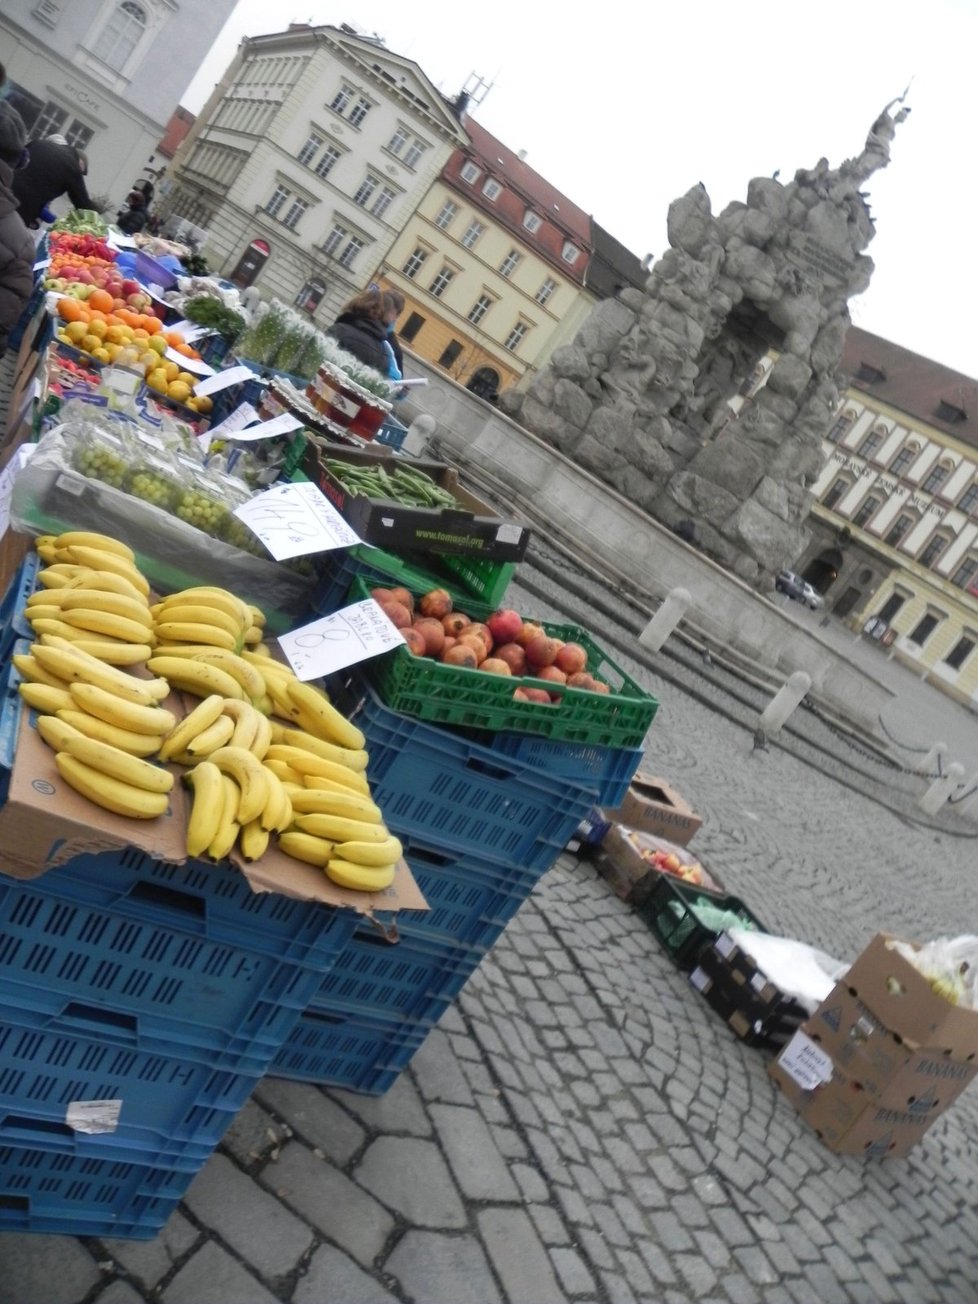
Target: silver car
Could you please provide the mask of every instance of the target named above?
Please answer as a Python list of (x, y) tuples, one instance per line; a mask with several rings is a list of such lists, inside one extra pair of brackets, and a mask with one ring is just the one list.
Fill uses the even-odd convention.
[(807, 581), (803, 581), (803, 599), (812, 610), (820, 609), (824, 604), (824, 597)]

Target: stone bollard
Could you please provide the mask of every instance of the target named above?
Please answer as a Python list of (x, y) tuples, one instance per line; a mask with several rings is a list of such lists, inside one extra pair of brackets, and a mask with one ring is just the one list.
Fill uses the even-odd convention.
[(760, 715), (759, 730), (768, 738), (774, 737), (780, 730), (787, 719), (811, 688), (812, 678), (804, 671), (795, 671)]
[(947, 801), (960, 784), (964, 774), (964, 767), (959, 762), (952, 762), (948, 767), (947, 773), (934, 781), (921, 797), (918, 802), (918, 807), (927, 814), (934, 815)]
[(436, 428), (436, 423), (434, 418), (427, 414), (423, 414), (416, 417), (409, 426), (404, 440), (403, 447), (405, 452), (415, 455), (423, 453)]
[(965, 789), (971, 794), (956, 808), (961, 814), (969, 816), (978, 816), (978, 772), (977, 770), (965, 784)]
[(914, 772), (926, 776), (930, 776), (936, 773), (940, 775), (942, 767), (940, 762), (947, 756), (948, 748), (946, 743), (937, 742), (917, 765)]
[(691, 601), (691, 595), (687, 589), (678, 586), (668, 594), (653, 617), (642, 631), (639, 637), (640, 645), (653, 651), (659, 651), (683, 618)]

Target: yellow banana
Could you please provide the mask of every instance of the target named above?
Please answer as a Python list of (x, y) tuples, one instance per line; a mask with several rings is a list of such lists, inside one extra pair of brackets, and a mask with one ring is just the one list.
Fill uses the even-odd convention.
[(236, 637), (217, 625), (198, 622), (163, 621), (156, 624), (156, 635), (160, 642), (178, 642), (212, 645), (234, 651), (237, 643)]
[(149, 791), (132, 785), (94, 769), (74, 756), (63, 752), (56, 754), (55, 761), (60, 774), (67, 784), (94, 803), (117, 814), (131, 818), (144, 819), (156, 818), (167, 811), (169, 803), (168, 795)]
[(127, 595), (80, 587), (68, 589), (59, 594), (61, 611), (77, 609), (100, 610), (124, 617), (145, 626), (148, 631), (152, 630), (153, 620), (145, 599), (131, 597)]
[(349, 862), (333, 855), (325, 866), (327, 876), (340, 887), (367, 892), (380, 892), (389, 887), (394, 880), (396, 865), (392, 864), (382, 867), (370, 867)]
[(357, 789), (352, 789), (347, 785), (319, 775), (309, 774), (300, 775), (305, 790), (351, 794), (361, 798), (370, 796)]
[(186, 837), (187, 855), (192, 858), (201, 858), (214, 840), (222, 817), (224, 801), (224, 779), (220, 770), (209, 761), (203, 761), (183, 775), (183, 783), (192, 790), (193, 799)]
[(269, 787), (269, 797), (258, 821), (265, 830), (285, 831), (292, 824), (292, 803), (283, 783), (272, 771), (266, 771)]
[(267, 692), (260, 698), (254, 701), (256, 707), (261, 713), (267, 717), (271, 716), (274, 710), (274, 704)]
[(129, 597), (144, 604), (148, 601), (146, 594), (134, 582), (122, 575), (106, 571), (98, 571), (86, 568), (73, 568), (78, 572), (69, 579), (66, 587), (70, 590), (82, 588), (99, 592), (112, 593)]
[(243, 648), (240, 654), (242, 658), (254, 666), (266, 677), (273, 675), (290, 679), (295, 679), (294, 673), (290, 666), (273, 657), (270, 650), (263, 643), (261, 646), (266, 648), (263, 653), (259, 653), (250, 647)]
[(78, 706), (83, 710), (117, 727), (148, 735), (165, 736), (175, 727), (176, 721), (171, 712), (160, 707), (138, 704), (121, 698), (97, 685), (86, 682), (73, 682), (70, 690)]
[(59, 618), (52, 619), (31, 614), (28, 618), (35, 635), (39, 638), (43, 636), (57, 637), (73, 644), (93, 635), (69, 625)]
[(253, 604), (247, 604), (250, 615), (250, 621), (251, 625), (256, 625), (264, 629), (267, 623), (266, 617), (262, 610)]
[(173, 785), (173, 776), (171, 772), (132, 755), (108, 744), (88, 737), (57, 716), (45, 715), (37, 721), (37, 732), (53, 750), (69, 754), (94, 769), (134, 787), (161, 794), (169, 793)]
[(256, 708), (256, 715), (258, 719), (256, 735), (250, 749), (259, 760), (263, 760), (271, 743), (271, 721)]
[(157, 650), (160, 655), (180, 656), (216, 666), (237, 679), (244, 691), (244, 696), (254, 704), (265, 694), (265, 682), (259, 671), (234, 652), (224, 649), (202, 644), (176, 644), (161, 644)]
[(39, 603), (25, 606), (24, 613), (25, 618), (33, 625), (36, 620), (42, 620), (50, 622), (60, 621), (61, 609), (59, 605), (47, 603)]
[(69, 626), (107, 637), (113, 637), (128, 643), (147, 643), (151, 645), (156, 642), (154, 633), (143, 623), (111, 612), (88, 608), (62, 608), (62, 620)]
[(245, 824), (261, 815), (268, 801), (270, 780), (261, 763), (249, 752), (243, 749), (224, 746), (211, 753), (208, 759), (224, 773), (233, 778), (241, 790), (237, 819), (240, 824)]
[(242, 699), (225, 700), (222, 710), (225, 716), (229, 718), (232, 727), (231, 744), (251, 750), (257, 734), (260, 715), (250, 703)]
[(224, 703), (223, 697), (219, 694), (214, 694), (205, 698), (180, 722), (164, 740), (159, 752), (161, 759), (168, 760), (183, 752), (198, 734), (208, 728), (221, 716)]
[(187, 745), (185, 751), (195, 760), (205, 758), (218, 749), (229, 744), (235, 731), (235, 723), (228, 717), (222, 714), (211, 726), (197, 734)]
[(245, 646), (254, 646), (262, 641), (263, 631), (258, 625), (251, 625), (245, 631), (243, 641)]
[(381, 824), (383, 818), (380, 809), (367, 797), (349, 790), (316, 790), (306, 788), (301, 795), (293, 798), (292, 805), (296, 814), (319, 813), (331, 814), (375, 824)]
[(264, 658), (272, 659), (272, 653), (268, 644), (261, 642), (249, 649), (251, 655)]
[(260, 859), (267, 849), (269, 842), (269, 831), (263, 828), (258, 820), (253, 820), (241, 828), (239, 847), (245, 861), (250, 863)]
[(350, 749), (322, 739), (301, 729), (290, 728), (286, 726), (282, 731), (282, 742), (299, 747), (323, 758), (345, 766), (358, 773), (366, 770), (369, 758), (367, 752), (362, 749)]
[(303, 776), (282, 761), (268, 758), (267, 753), (262, 762), (265, 768), (269, 770), (284, 783), (289, 783), (301, 788)]
[(58, 549), (58, 561), (63, 560), (70, 564), (75, 564), (97, 570), (119, 575), (126, 579), (144, 596), (149, 595), (149, 584), (132, 563), (115, 553), (86, 546), (72, 545), (65, 549)]
[(272, 744), (266, 753), (266, 758), (279, 759), (301, 773), (314, 775), (330, 779), (356, 792), (369, 796), (369, 787), (363, 775), (351, 770), (347, 767), (325, 759), (303, 749), (287, 744)]
[(370, 867), (384, 867), (398, 862), (403, 854), (402, 843), (395, 836), (389, 836), (386, 842), (382, 843), (365, 842), (361, 840), (353, 840), (336, 845), (336, 854), (339, 858), (354, 864)]
[(301, 830), (335, 842), (346, 842), (351, 841), (381, 844), (386, 843), (391, 836), (385, 826), (319, 812), (295, 815), (295, 823)]
[(361, 750), (365, 748), (365, 737), (361, 730), (344, 717), (326, 698), (309, 684), (296, 681), (288, 686), (289, 696), (297, 711), (303, 718), (302, 727), (317, 736), (351, 750)]
[(153, 705), (169, 694), (169, 686), (164, 679), (150, 680), (138, 679), (122, 670), (102, 663), (66, 640), (55, 639), (46, 634), (40, 643), (31, 646), (32, 655), (49, 673), (67, 681), (92, 684), (122, 699), (145, 706)]
[(22, 678), (31, 683), (41, 684), (49, 687), (68, 691), (70, 682), (48, 671), (31, 655), (16, 652), (12, 657), (12, 661)]
[(243, 634), (242, 620), (231, 616), (219, 608), (206, 605), (185, 605), (173, 606), (164, 601), (156, 623), (163, 624), (172, 622), (187, 624), (199, 624), (224, 630), (235, 643)]
[(133, 756), (145, 758), (157, 755), (163, 740), (161, 736), (136, 733), (111, 724), (77, 708), (75, 701), (69, 693), (71, 704), (70, 708), (59, 709), (57, 713), (59, 718), (90, 738), (107, 743)]
[(333, 842), (299, 831), (290, 829), (279, 836), (278, 845), (283, 852), (291, 857), (320, 868), (325, 867), (333, 852)]
[(58, 563), (62, 552), (52, 543), (45, 543), (38, 540), (35, 545), (36, 550), (41, 560), (48, 564)]
[(280, 720), (273, 719), (269, 721), (271, 732), (271, 744), (288, 744), (289, 740), (286, 736), (291, 726)]
[(21, 696), (32, 709), (41, 714), (48, 713), (54, 713), (64, 708), (70, 708), (73, 704), (73, 700), (67, 688), (63, 689), (55, 688), (44, 684), (25, 681), (19, 684), (18, 689)]
[(157, 655), (151, 658), (146, 665), (153, 673), (164, 677), (175, 687), (200, 697), (205, 697), (216, 694), (224, 698), (241, 698), (243, 691), (239, 683), (219, 668), (192, 659)]
[(283, 719), (291, 721), (290, 710), (290, 701), (287, 690), (287, 679), (277, 673), (265, 675), (266, 692), (273, 704), (273, 711), (279, 714)]
[(135, 555), (131, 548), (120, 541), (101, 533), (82, 531), (69, 531), (58, 535), (53, 541), (58, 548), (65, 548), (79, 546), (92, 548), (113, 553), (128, 560), (130, 564), (135, 565)]
[[(82, 637), (74, 639), (74, 646), (110, 666), (123, 667), (146, 663), (153, 656), (153, 649), (147, 644), (120, 643), (115, 640), (101, 640)], [(83, 632), (75, 630), (76, 634)]]
[(209, 858), (216, 862), (223, 860), (229, 855), (236, 842), (241, 826), (237, 818), (241, 793), (236, 781), (228, 775), (222, 773), (223, 798), (220, 817), (216, 831), (207, 851)]
[(251, 623), (251, 611), (246, 603), (228, 590), (212, 586), (195, 586), (167, 596), (159, 605), (165, 609), (201, 605), (222, 610), (237, 621), (244, 628)]
[(65, 565), (54, 565), (38, 571), (37, 580), (42, 589), (57, 592), (68, 584), (72, 574), (76, 574), (88, 568)]

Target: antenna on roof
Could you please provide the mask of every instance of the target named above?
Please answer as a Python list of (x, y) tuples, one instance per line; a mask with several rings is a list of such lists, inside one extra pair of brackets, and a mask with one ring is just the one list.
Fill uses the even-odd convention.
[(463, 86), (463, 92), (468, 98), (468, 102), (474, 104), (481, 104), (492, 88), (493, 83), (487, 82), (478, 74), (472, 71)]

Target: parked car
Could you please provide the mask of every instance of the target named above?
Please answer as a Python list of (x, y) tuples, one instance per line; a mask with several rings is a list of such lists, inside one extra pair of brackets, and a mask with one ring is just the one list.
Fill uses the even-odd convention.
[(824, 598), (812, 585), (800, 576), (789, 570), (780, 570), (775, 577), (775, 587), (776, 591), (783, 593), (791, 599), (802, 602), (814, 610), (820, 608), (824, 603)]

